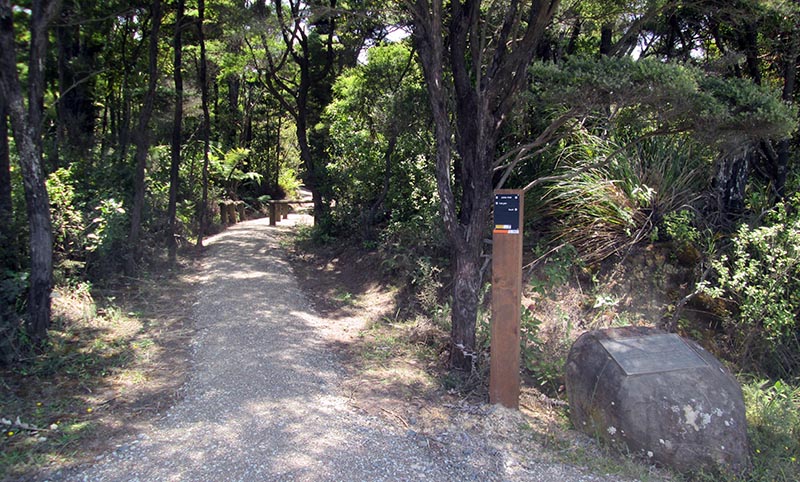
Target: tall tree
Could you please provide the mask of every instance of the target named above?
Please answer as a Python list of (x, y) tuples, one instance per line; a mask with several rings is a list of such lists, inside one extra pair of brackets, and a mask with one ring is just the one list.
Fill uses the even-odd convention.
[[(0, 95), (0, 283), (6, 284), (8, 277), (17, 271), (17, 258), (16, 241), (13, 226), (13, 212), (7, 115), (5, 96)], [(13, 302), (16, 294), (4, 289), (0, 296), (0, 364), (12, 361), (16, 356), (16, 337), (19, 326), (19, 320)]]
[[(315, 221), (319, 222), (325, 214), (326, 208), (324, 198), (325, 182), (325, 165), (319, 151), (315, 153), (310, 138), (315, 121), (321, 116), (327, 91), (328, 99), (333, 81), (332, 75), (335, 57), (334, 43), (336, 22), (333, 13), (336, 7), (336, 0), (308, 3), (297, 0), (273, 0), (281, 45), (281, 49), (270, 49), (272, 42), (265, 33), (262, 37), (266, 66), (256, 61), (260, 78), (269, 91), (278, 99), (282, 106), (294, 119), (299, 150), (304, 169), (304, 181), (313, 194)], [(309, 16), (316, 9), (320, 14), (315, 25), (309, 25)]]
[(82, 27), (82, 21), (85, 14), (95, 16), (101, 13), (86, 5), (76, 6), (75, 0), (64, 0), (60, 17), (55, 29), (59, 98), (56, 107), (58, 118), (58, 127), (57, 136), (59, 149), (66, 152), (69, 158), (86, 157), (93, 144), (96, 110), (94, 96), (97, 91), (95, 85), (94, 64), (95, 56), (102, 48), (97, 39), (97, 35), (108, 27), (106, 22), (94, 22), (87, 27)]
[(13, 270), (16, 264), (16, 237), (12, 226), (13, 218), (12, 191), (10, 167), (10, 157), (8, 133), (8, 121), (6, 103), (6, 96), (1, 96), (0, 101), (0, 278), (5, 277), (5, 272)]
[(148, 84), (143, 101), (143, 105), (139, 113), (138, 125), (134, 133), (135, 152), (134, 199), (131, 211), (130, 228), (128, 239), (128, 250), (126, 262), (126, 270), (130, 273), (134, 272), (141, 252), (140, 240), (143, 208), (146, 188), (145, 183), (145, 176), (146, 164), (150, 142), (148, 127), (153, 110), (155, 99), (158, 76), (158, 51), (159, 35), (162, 19), (162, 6), (160, 0), (154, 0), (150, 8), (150, 23), (148, 73)]
[(527, 70), (558, 5), (558, 0), (514, 0), (489, 7), (478, 0), (408, 0), (407, 4), (414, 19), (414, 33), (428, 89), (436, 138), (436, 180), (441, 203), (442, 220), (453, 250), (454, 261), (450, 363), (454, 369), (470, 370), (475, 352), (475, 328), (481, 279), (481, 253), (491, 211), (493, 169), (499, 135), (520, 91), (526, 86)]
[(168, 258), (170, 264), (175, 264), (177, 255), (176, 224), (177, 198), (179, 179), (179, 171), (181, 159), (182, 131), (183, 105), (182, 41), (182, 32), (184, 21), (185, 0), (177, 0), (175, 25), (173, 41), (174, 58), (173, 67), (173, 75), (175, 91), (174, 102), (174, 111), (171, 146), (171, 155), (168, 212), (168, 231), (167, 236)]
[(39, 345), (45, 340), (50, 323), (51, 309), (50, 300), (52, 288), (53, 248), (48, 194), (46, 189), (41, 146), (41, 129), (44, 83), (44, 63), (46, 50), (47, 26), (59, 7), (59, 1), (34, 0), (30, 18), (31, 45), (28, 78), (28, 107), (26, 111), (24, 97), (17, 71), (17, 59), (13, 18), (14, 10), (9, 0), (0, 0), (0, 93), (5, 99), (19, 159), (24, 186), (28, 221), (30, 229), (30, 286), (28, 298), (28, 333), (35, 345)]
[(198, 0), (198, 17), (197, 22), (200, 51), (199, 79), (201, 91), (201, 98), (203, 117), (201, 131), (203, 146), (202, 189), (201, 201), (199, 205), (199, 221), (197, 241), (198, 246), (202, 246), (203, 238), (207, 229), (207, 214), (209, 171), (210, 131), (211, 127), (209, 107), (209, 94), (207, 70), (207, 58), (204, 28), (205, 18), (205, 0)]

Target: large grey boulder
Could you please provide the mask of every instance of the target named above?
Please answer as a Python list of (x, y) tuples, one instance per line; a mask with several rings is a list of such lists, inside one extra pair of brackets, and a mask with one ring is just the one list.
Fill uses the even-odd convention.
[(625, 327), (588, 332), (579, 337), (573, 345), (567, 358), (565, 379), (572, 423), (577, 429), (617, 447), (682, 472), (706, 471), (741, 472), (749, 465), (744, 402), (739, 384), (726, 368), (713, 356), (694, 342), (655, 329), (643, 327)]

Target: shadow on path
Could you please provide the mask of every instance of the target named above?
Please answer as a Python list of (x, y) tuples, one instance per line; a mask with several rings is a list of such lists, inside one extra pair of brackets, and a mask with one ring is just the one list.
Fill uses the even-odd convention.
[(198, 333), (192, 343), (192, 367), (183, 399), (147, 432), (100, 459), (95, 466), (63, 477), (68, 480), (447, 480), (488, 480), (496, 477), (430, 451), (426, 438), (386, 426), (382, 421), (354, 411), (339, 388), (343, 370), (339, 360), (318, 333), (326, 321), (317, 317), (302, 293), (279, 246), (277, 233), (283, 228), (270, 227), (266, 219), (238, 224), (209, 240), (193, 315)]

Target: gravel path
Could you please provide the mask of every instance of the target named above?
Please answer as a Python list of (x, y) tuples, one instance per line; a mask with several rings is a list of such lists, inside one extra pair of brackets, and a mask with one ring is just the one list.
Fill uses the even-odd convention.
[(510, 461), (497, 449), (475, 453), (456, 443), (449, 446), (433, 443), (425, 435), (391, 426), (385, 420), (360, 413), (339, 389), (344, 371), (335, 354), (326, 348), (321, 328), (326, 321), (316, 316), (300, 289), (277, 242), (277, 229), (263, 219), (237, 224), (210, 241), (194, 313), (198, 334), (193, 343), (193, 369), (183, 397), (153, 428), (98, 459), (94, 466), (57, 475), (53, 480), (128, 481), (212, 481), (305, 480), (309, 481), (450, 480), (602, 480), (567, 466), (532, 462), (521, 464)]

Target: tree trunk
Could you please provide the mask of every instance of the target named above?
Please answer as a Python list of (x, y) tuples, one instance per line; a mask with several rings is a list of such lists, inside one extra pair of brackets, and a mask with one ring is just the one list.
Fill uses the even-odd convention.
[(184, 17), (184, 0), (177, 0), (177, 8), (173, 48), (174, 46), (174, 80), (175, 90), (173, 126), (172, 133), (170, 175), (168, 210), (168, 230), (167, 235), (168, 261), (170, 265), (174, 265), (177, 259), (176, 222), (177, 198), (179, 179), (179, 170), (181, 159), (182, 125), (183, 109), (183, 87), (182, 64), (182, 32)]
[(240, 123), (239, 112), (239, 105), (240, 89), (241, 83), (239, 78), (234, 75), (230, 75), (226, 78), (226, 82), (228, 89), (228, 94), (225, 121), (222, 125), (222, 140), (226, 149), (236, 146), (237, 132), (237, 127)]
[[(453, 369), (471, 370), (475, 349), (475, 328), (481, 279), (480, 264), (483, 237), (487, 234), (492, 195), (493, 162), (498, 137), (506, 117), (513, 108), (519, 92), (526, 84), (528, 67), (540, 43), (547, 25), (558, 6), (558, 1), (534, 0), (525, 12), (516, 1), (510, 4), (505, 12), (497, 12), (503, 20), (490, 42), (480, 37), (483, 14), (479, 0), (452, 1), (446, 4), (441, 0), (416, 0), (410, 6), (414, 21), (414, 33), (426, 82), (433, 117), (436, 142), (436, 181), (441, 204), (442, 220), (455, 255), (450, 362)], [(453, 155), (451, 118), (454, 122), (457, 156)], [(456, 173), (452, 172), (454, 157), (461, 160)], [(445, 32), (445, 19), (449, 19), (449, 32)], [(445, 66), (449, 67), (450, 74), (446, 75)]]
[(130, 69), (127, 67), (134, 62), (129, 59), (128, 52), (127, 32), (130, 19), (126, 17), (121, 40), (120, 55), (121, 61), (125, 67), (122, 73), (122, 78), (120, 84), (120, 102), (118, 114), (117, 130), (118, 158), (122, 163), (127, 162), (127, 156), (131, 141), (131, 104), (129, 82)]
[(753, 21), (746, 21), (744, 27), (744, 31), (741, 35), (741, 47), (745, 53), (746, 67), (747, 73), (755, 84), (761, 85), (762, 81), (762, 77), (759, 58), (758, 45), (758, 32), (757, 27)]
[(60, 2), (56, 0), (33, 0), (32, 5), (32, 10), (30, 30), (31, 34), (29, 59), (28, 96), (29, 100), (28, 107), (28, 113), (34, 139), (41, 153), (42, 140), (41, 135), (43, 126), (44, 100), (44, 70), (47, 57), (48, 35), (47, 30), (49, 22)]
[(716, 174), (714, 182), (714, 188), (717, 200), (718, 208), (723, 225), (728, 229), (733, 229), (736, 220), (743, 214), (745, 207), (745, 190), (750, 169), (750, 159), (753, 153), (749, 149), (743, 152), (724, 156), (717, 161)]
[(12, 189), (10, 171), (10, 154), (9, 150), (6, 99), (3, 95), (0, 99), (0, 279), (4, 276), (6, 271), (16, 271), (18, 265), (17, 261), (16, 236), (12, 225), (13, 221)]
[(203, 117), (202, 135), (204, 148), (203, 155), (202, 186), (202, 197), (201, 204), (199, 208), (199, 228), (197, 244), (201, 248), (203, 241), (203, 237), (207, 229), (208, 180), (209, 174), (210, 126), (209, 97), (208, 87), (206, 49), (204, 31), (205, 5), (205, 0), (198, 0), (198, 31), (200, 46), (200, 68), (199, 72), (202, 103)]
[(601, 56), (607, 56), (611, 55), (612, 51), (612, 38), (613, 32), (611, 24), (603, 24), (601, 27), (601, 35), (600, 39), (599, 52)]
[[(308, 141), (307, 118), (308, 117), (306, 104), (304, 100), (305, 96), (301, 95), (301, 100), (298, 100), (298, 104), (296, 120), (297, 139), (302, 163), (305, 171), (304, 180), (307, 189), (311, 190), (314, 209), (314, 224), (319, 226), (325, 218), (327, 210), (322, 193), (322, 182), (320, 168), (314, 161), (310, 146)], [(301, 82), (301, 89), (303, 89), (303, 83)]]
[[(12, 191), (10, 173), (10, 163), (6, 106), (5, 96), (0, 94), (0, 281), (4, 281), (9, 273), (17, 271), (16, 237), (13, 228)], [(11, 362), (16, 356), (16, 346), (19, 321), (13, 301), (14, 294), (9, 293), (0, 293), (0, 365)]]
[(89, 46), (93, 40), (81, 37), (81, 28), (75, 15), (74, 0), (67, 0), (62, 8), (61, 20), (55, 30), (55, 35), (57, 50), (59, 100), (56, 106), (59, 123), (57, 133), (58, 143), (61, 149), (65, 149), (70, 158), (85, 157), (93, 145), (96, 109), (94, 99), (94, 81), (87, 76), (93, 69), (93, 61)]
[(392, 127), (384, 157), (385, 168), (384, 169), (383, 184), (381, 192), (368, 211), (364, 225), (366, 239), (372, 239), (373, 232), (373, 228), (376, 222), (376, 218), (388, 195), (391, 184), (392, 170), (392, 159), (396, 147), (398, 136), (397, 129)]
[(134, 274), (141, 251), (140, 240), (143, 206), (144, 208), (146, 162), (150, 143), (149, 135), (147, 131), (149, 122), (153, 109), (157, 83), (158, 71), (158, 40), (162, 17), (161, 0), (154, 0), (151, 8), (152, 26), (149, 43), (148, 89), (145, 94), (143, 105), (140, 112), (138, 125), (134, 137), (136, 149), (135, 153), (134, 198), (131, 214), (131, 223), (128, 241), (128, 251), (126, 259), (126, 271), (130, 274)]
[[(48, 194), (46, 188), (39, 140), (36, 136), (39, 131), (33, 123), (33, 119), (41, 119), (41, 114), (35, 107), (39, 101), (37, 95), (43, 91), (43, 70), (38, 67), (29, 73), (29, 79), (31, 96), (27, 113), (18, 76), (12, 8), (9, 1), (0, 1), (0, 92), (6, 100), (23, 179), (30, 232), (30, 268), (27, 327), (30, 338), (35, 346), (40, 346), (45, 341), (50, 323), (50, 299), (52, 288), (53, 247)], [(57, 5), (35, 1), (31, 23), (32, 46), (43, 46), (48, 17)], [(44, 63), (43, 49), (31, 47), (30, 65), (40, 66)]]
[[(800, 24), (796, 24), (790, 34), (788, 45), (788, 51), (784, 60), (784, 73), (783, 71), (784, 83), (782, 93), (782, 99), (788, 102), (792, 101), (796, 85), (798, 58), (800, 50)], [(791, 155), (790, 149), (791, 143), (789, 138), (778, 141), (777, 150), (777, 157), (774, 168), (773, 181), (775, 194), (777, 199), (782, 200), (786, 196), (785, 189), (789, 168), (788, 166)]]
[(282, 122), (283, 116), (279, 109), (278, 116), (276, 137), (275, 156), (275, 168), (273, 174), (273, 193), (278, 193), (281, 162), (281, 142)]
[(455, 263), (452, 311), (451, 341), (450, 364), (454, 368), (471, 372), (475, 359), (475, 332), (478, 309), (479, 294), (482, 283), (480, 272), (480, 262), (481, 246), (465, 246), (463, 250), (455, 250)]

